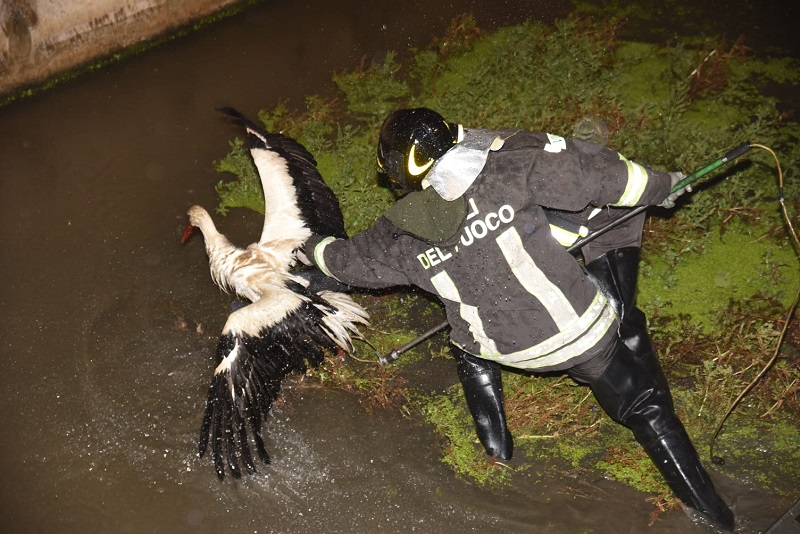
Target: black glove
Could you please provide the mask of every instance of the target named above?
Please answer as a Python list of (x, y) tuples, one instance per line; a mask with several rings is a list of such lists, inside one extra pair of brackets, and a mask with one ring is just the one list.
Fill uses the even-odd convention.
[(340, 282), (334, 278), (327, 276), (318, 268), (314, 266), (303, 266), (291, 273), (308, 281), (308, 290), (314, 293), (326, 290), (344, 293), (351, 293), (356, 289), (351, 286)]
[[(684, 193), (692, 191), (691, 185), (687, 185), (674, 192), (671, 192), (659, 206), (667, 209), (671, 209), (675, 207), (676, 200)], [(670, 172), (669, 175), (671, 179), (671, 188), (674, 188), (685, 176), (682, 172), (678, 171), (674, 172)]]

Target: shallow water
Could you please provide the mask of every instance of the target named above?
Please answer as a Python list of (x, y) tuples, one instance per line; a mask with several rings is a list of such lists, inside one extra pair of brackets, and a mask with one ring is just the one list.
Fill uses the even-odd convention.
[[(0, 519), (4, 532), (34, 533), (149, 532), (643, 532), (651, 509), (643, 494), (603, 479), (538, 479), (533, 468), (512, 488), (487, 490), (457, 479), (438, 459), (441, 444), (421, 419), (387, 411), (368, 412), (349, 394), (292, 385), (269, 421), (267, 434), (274, 465), (248, 480), (218, 482), (209, 459), (197, 460), (195, 446), (217, 336), (231, 303), (209, 280), (205, 254), (198, 242), (182, 247), (179, 238), (189, 204), (215, 205), (213, 184), (220, 179), (210, 162), (227, 154), (229, 140), (237, 133), (213, 109), (230, 104), (250, 115), (285, 98), (300, 105), (304, 95), (328, 91), (332, 71), (350, 68), (393, 49), (424, 43), (444, 30), (451, 16), (472, 8), (481, 27), (517, 22), (530, 15), (548, 19), (563, 14), (568, 6), (555, 2), (526, 3), (494, 2), (399, 3), (377, 0), (366, 10), (359, 2), (264, 3), (223, 22), (0, 111), (0, 271), (4, 282), (0, 297), (0, 341), (4, 365), (0, 395), (5, 430), (0, 436), (0, 465), (3, 474)], [(743, 517), (748, 531), (764, 530), (790, 503), (718, 476), (722, 491)], [(239, 211), (219, 223), (236, 242), (245, 243), (258, 231), (258, 216)], [(647, 532), (704, 532), (677, 511), (664, 514)], [(453, 368), (439, 371), (455, 381)]]

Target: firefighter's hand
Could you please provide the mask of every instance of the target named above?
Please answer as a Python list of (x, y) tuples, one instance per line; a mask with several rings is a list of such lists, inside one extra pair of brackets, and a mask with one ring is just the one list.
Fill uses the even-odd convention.
[(342, 293), (350, 293), (354, 292), (354, 288), (335, 279), (327, 276), (318, 268), (314, 266), (303, 266), (292, 272), (296, 277), (301, 278), (306, 281), (308, 290), (314, 293), (322, 291), (334, 291)]
[[(670, 193), (666, 198), (659, 206), (668, 209), (674, 208), (677, 199), (686, 192), (691, 192), (692, 190), (691, 185), (687, 185), (675, 191)], [(671, 187), (673, 187), (681, 181), (686, 176), (681, 172), (677, 171), (669, 173), (671, 180)]]

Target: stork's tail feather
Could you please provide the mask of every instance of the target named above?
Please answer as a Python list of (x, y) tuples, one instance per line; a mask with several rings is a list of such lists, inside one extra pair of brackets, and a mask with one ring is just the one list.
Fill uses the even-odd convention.
[(337, 310), (339, 316), (350, 323), (356, 323), (365, 325), (369, 325), (369, 321), (370, 317), (368, 312), (361, 306), (354, 301), (349, 295), (334, 291), (329, 291), (325, 290), (318, 293), (319, 296)]
[(369, 314), (349, 296), (345, 294), (331, 291), (322, 291), (317, 294), (326, 304), (316, 304), (323, 312), (323, 322), (326, 332), (341, 349), (349, 353), (353, 350), (352, 337), (362, 337), (357, 325), (369, 325)]
[(302, 331), (317, 331), (322, 330), (325, 334), (337, 347), (346, 352), (352, 352), (352, 337), (361, 337), (358, 325), (369, 325), (369, 313), (348, 295), (337, 291), (325, 290), (314, 292), (308, 290), (308, 288), (297, 282), (289, 281), (286, 286), (309, 301), (313, 306), (310, 310), (304, 305), (307, 310), (304, 316), (311, 321), (308, 328), (303, 328)]

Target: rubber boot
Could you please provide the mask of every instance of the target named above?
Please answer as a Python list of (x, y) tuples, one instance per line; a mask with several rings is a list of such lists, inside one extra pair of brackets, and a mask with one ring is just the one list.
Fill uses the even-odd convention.
[(465, 394), (466, 401), (474, 422), (479, 439), (488, 455), (504, 460), (511, 459), (513, 452), (513, 439), (507, 427), (504, 410), (502, 390), (502, 379), (500, 366), (494, 362), (475, 357), (453, 346), (452, 352), (457, 361), (457, 372)]
[(670, 392), (644, 367), (635, 362), (633, 354), (623, 343), (615, 342), (610, 350), (615, 351), (611, 356), (609, 365), (602, 375), (591, 380), (589, 384), (600, 405), (613, 419), (631, 429), (634, 435), (660, 472), (673, 492), (689, 510), (687, 511), (692, 517), (716, 528), (732, 532), (735, 524), (734, 514), (717, 493), (714, 486), (681, 422), (673, 411)]
[(636, 305), (636, 299), (640, 251), (639, 247), (626, 247), (609, 251), (589, 263), (586, 268), (590, 276), (611, 301), (620, 319), (619, 336), (633, 353), (637, 363), (645, 368), (657, 380), (662, 388), (668, 390), (668, 384), (649, 335), (647, 328), (646, 316)]

